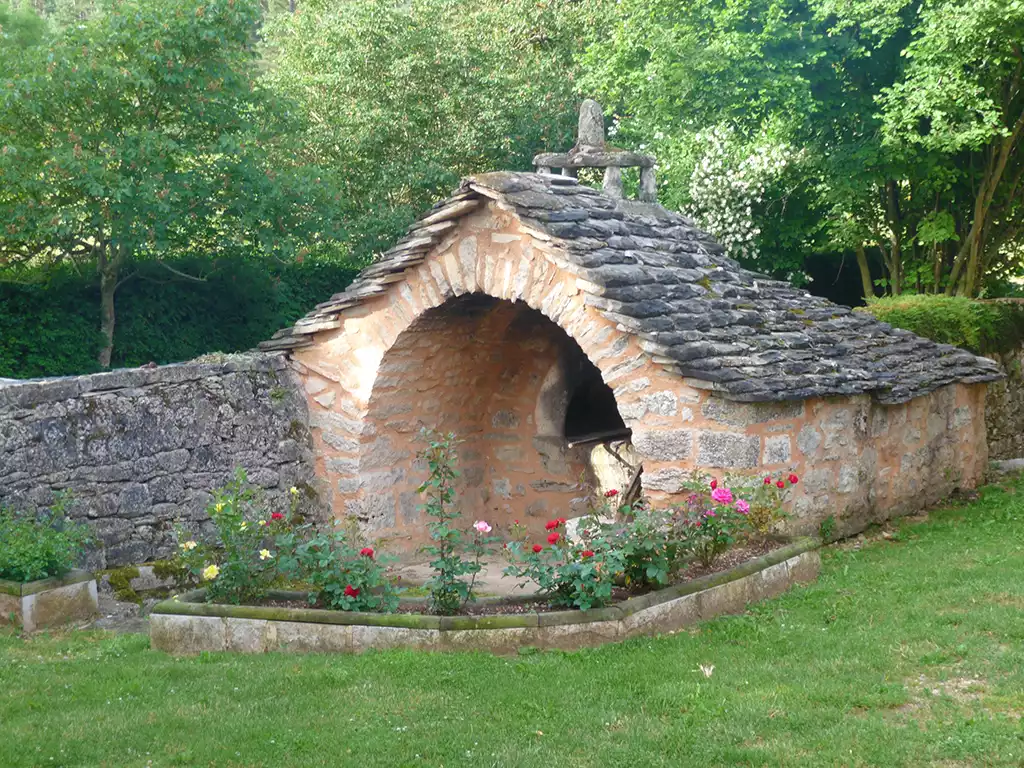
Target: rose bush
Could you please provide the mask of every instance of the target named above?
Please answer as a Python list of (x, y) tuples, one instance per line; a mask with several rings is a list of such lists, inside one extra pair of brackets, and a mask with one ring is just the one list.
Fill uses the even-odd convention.
[(287, 533), (291, 526), (286, 517), (295, 513), (298, 491), (291, 492), (289, 513), (268, 512), (262, 493), (249, 486), (245, 469), (239, 468), (226, 486), (213, 492), (214, 498), (207, 511), (216, 533), (208, 540), (198, 541), (179, 528), (176, 532), (178, 542), (177, 567), (206, 588), (207, 599), (212, 602), (253, 603), (262, 600), (280, 576), (274, 555), (277, 537)]
[(308, 524), (293, 530), (278, 537), (278, 569), (289, 579), (306, 583), (313, 587), (309, 594), (310, 604), (321, 604), (333, 609), (349, 611), (394, 611), (398, 604), (398, 591), (389, 569), (392, 558), (378, 556), (374, 549), (365, 543), (354, 518), (337, 522), (334, 528), (327, 532), (313, 532)]
[(731, 479), (732, 485), (748, 498), (749, 502), (746, 508), (746, 519), (754, 537), (764, 538), (776, 531), (778, 527), (787, 517), (783, 507), (783, 492), (800, 481), (796, 474), (790, 473), (786, 477), (768, 475), (761, 479), (746, 477), (738, 477)]
[(539, 594), (557, 606), (578, 608), (584, 611), (607, 604), (611, 599), (616, 576), (623, 571), (622, 552), (603, 536), (595, 535), (586, 544), (569, 541), (564, 535), (564, 518), (550, 521), (546, 528), (553, 531), (548, 536), (549, 546), (529, 545), (520, 526), (513, 526), (514, 540), (505, 547), (509, 563), (503, 574), (518, 579), (522, 587), (534, 582), (537, 586)]

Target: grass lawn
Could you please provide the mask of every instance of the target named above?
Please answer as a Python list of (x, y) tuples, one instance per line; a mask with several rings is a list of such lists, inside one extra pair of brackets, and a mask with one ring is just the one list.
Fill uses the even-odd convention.
[[(385, 652), (361, 656), (209, 655), (180, 660), (148, 649), (148, 637), (85, 632), (22, 639), (0, 633), (0, 766), (624, 766), (1022, 766), (1024, 753), (1024, 480), (984, 490), (979, 501), (935, 511), (927, 522), (905, 522), (859, 550), (847, 545), (826, 550), (821, 580), (737, 617), (718, 619), (689, 632), (574, 653), (543, 653), (503, 659), (484, 655)], [(707, 678), (698, 665), (715, 666)]]

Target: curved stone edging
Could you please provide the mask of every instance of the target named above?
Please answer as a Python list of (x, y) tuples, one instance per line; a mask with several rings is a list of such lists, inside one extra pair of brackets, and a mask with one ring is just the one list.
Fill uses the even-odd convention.
[(767, 555), (722, 572), (591, 611), (532, 612), (510, 615), (444, 617), (414, 614), (376, 614), (315, 609), (217, 605), (197, 602), (202, 592), (193, 592), (155, 605), (150, 618), (152, 648), (180, 655), (209, 651), (263, 652), (270, 651), (322, 652), (359, 652), (371, 649), (407, 647), (429, 650), (482, 650), (497, 653), (513, 653), (524, 647), (547, 649), (573, 649), (671, 631), (724, 614), (742, 612), (748, 604), (779, 595), (794, 584), (814, 581), (820, 568), (819, 541), (804, 538)]

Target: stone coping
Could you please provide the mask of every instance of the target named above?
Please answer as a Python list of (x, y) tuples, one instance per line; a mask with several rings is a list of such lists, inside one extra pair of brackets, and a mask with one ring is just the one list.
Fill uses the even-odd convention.
[(7, 594), (17, 597), (28, 596), (46, 591), (93, 580), (95, 576), (90, 572), (79, 569), (72, 569), (64, 577), (43, 579), (30, 582), (18, 582), (6, 580), (0, 580), (0, 593)]
[[(204, 590), (194, 590), (158, 603), (152, 608), (151, 615), (166, 615), (271, 621), (348, 626), (388, 627), (424, 630), (451, 631), (509, 629), (523, 629), (592, 623), (620, 622), (641, 611), (734, 582), (819, 548), (822, 542), (813, 538), (801, 538), (767, 554), (727, 570), (661, 589), (608, 606), (587, 611), (574, 610), (467, 616), (442, 616), (404, 613), (394, 614), (331, 610), (311, 608), (291, 608), (203, 603)], [(275, 591), (269, 597), (281, 599), (304, 599), (308, 593)], [(492, 598), (478, 599), (478, 604), (503, 602), (507, 604), (510, 598)], [(532, 597), (514, 597), (512, 602), (529, 602), (539, 599)], [(405, 603), (427, 605), (426, 598)]]
[(158, 383), (165, 384), (205, 380), (228, 373), (241, 372), (283, 371), (286, 365), (281, 355), (253, 352), (200, 357), (196, 360), (150, 367), (127, 368), (74, 376), (27, 379), (0, 380), (0, 407), (29, 407), (40, 403), (53, 402), (111, 391), (138, 389)]

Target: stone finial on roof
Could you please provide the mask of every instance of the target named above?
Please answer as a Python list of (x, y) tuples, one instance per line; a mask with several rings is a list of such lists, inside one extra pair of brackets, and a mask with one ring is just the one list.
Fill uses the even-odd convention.
[(543, 153), (534, 157), (533, 163), (538, 173), (552, 173), (554, 168), (560, 168), (562, 175), (576, 177), (580, 168), (604, 168), (603, 191), (610, 196), (621, 200), (624, 196), (621, 168), (637, 166), (640, 170), (639, 201), (651, 203), (656, 202), (656, 182), (654, 170), (655, 160), (652, 156), (632, 152), (607, 145), (605, 138), (603, 111), (600, 104), (589, 98), (581, 104), (577, 143), (568, 153)]
[(578, 127), (577, 147), (588, 147), (605, 150), (605, 131), (602, 107), (593, 99), (587, 99), (581, 104)]

